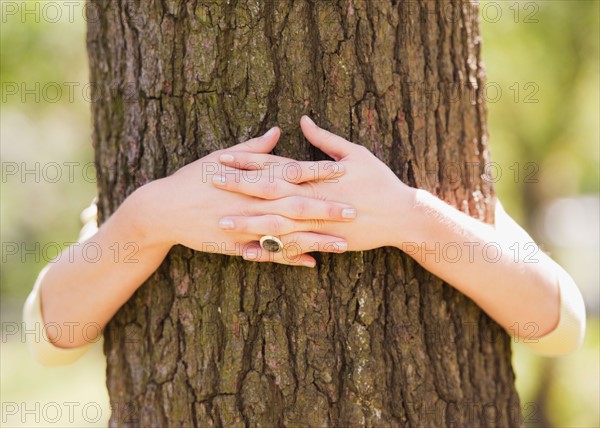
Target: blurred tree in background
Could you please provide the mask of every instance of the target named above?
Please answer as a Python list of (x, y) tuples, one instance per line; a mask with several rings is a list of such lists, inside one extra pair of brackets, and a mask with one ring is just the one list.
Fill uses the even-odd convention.
[[(549, 362), (516, 345), (514, 361), (522, 403), (535, 402), (531, 409), (541, 421), (546, 420), (557, 426), (600, 426), (599, 403), (598, 252), (599, 132), (599, 1), (482, 1), (483, 55), (487, 67), (489, 124), (492, 158), (503, 174), (494, 185), (507, 211), (521, 223), (573, 274), (584, 294), (588, 310), (588, 331), (583, 349), (574, 355)], [(36, 249), (36, 241), (49, 257), (57, 252), (47, 243), (75, 241), (80, 226), (79, 213), (96, 194), (93, 170), (82, 171), (92, 159), (89, 92), (84, 87), (88, 80), (83, 5), (73, 5), (73, 19), (69, 19), (67, 6), (61, 6), (62, 18), (56, 22), (36, 14), (22, 16), (22, 4), (35, 11), (34, 2), (0, 2), (0, 64), (1, 96), (0, 132), (2, 168), (1, 201), (2, 268), (0, 272), (1, 315), (3, 323), (19, 321), (22, 304), (46, 258)], [(1, 357), (1, 401), (81, 400), (84, 396), (108, 406), (103, 380), (103, 357), (99, 351), (74, 368), (47, 370), (35, 366), (18, 337), (3, 338)], [(48, 163), (80, 162), (71, 181), (64, 168), (60, 181), (35, 180), (35, 173), (22, 177), (22, 162), (31, 170)], [(5, 244), (19, 243), (19, 252), (13, 256)], [(13, 15), (5, 5), (15, 4), (19, 10)], [(107, 413), (96, 423), (106, 425)], [(16, 175), (8, 174), (16, 164), (19, 169)], [(22, 92), (32, 88), (39, 96)], [(55, 82), (63, 93), (57, 98)], [(73, 95), (69, 97), (69, 85), (73, 85)], [(10, 95), (17, 84), (19, 93)], [(17, 417), (10, 425), (21, 423)]]

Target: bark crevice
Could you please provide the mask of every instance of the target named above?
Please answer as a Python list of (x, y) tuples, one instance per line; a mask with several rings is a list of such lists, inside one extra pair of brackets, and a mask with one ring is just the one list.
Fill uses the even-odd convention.
[[(409, 185), (426, 189), (476, 218), (493, 222), (493, 186), (482, 176), (489, 157), (485, 106), (481, 90), (485, 81), (477, 6), (469, 1), (363, 1), (218, 1), (98, 2), (99, 19), (88, 22), (88, 45), (93, 93), (94, 146), (98, 178), (100, 222), (104, 221), (135, 188), (166, 175), (208, 153), (263, 133), (269, 126), (278, 125), (283, 131), (276, 153), (299, 159), (322, 159), (327, 156), (311, 148), (297, 128), (301, 114), (310, 114), (320, 125), (370, 149)], [(202, 254), (176, 246), (162, 265), (119, 311), (106, 328), (107, 382), (111, 402), (134, 409), (130, 419), (114, 411), (110, 426), (516, 426), (523, 425), (510, 360), (510, 339), (474, 303), (427, 272), (401, 251), (390, 248), (338, 255), (317, 254), (318, 270), (244, 262), (228, 256)], [(459, 179), (449, 174), (448, 165), (458, 165)], [(491, 404), (497, 412), (494, 421), (484, 412)]]

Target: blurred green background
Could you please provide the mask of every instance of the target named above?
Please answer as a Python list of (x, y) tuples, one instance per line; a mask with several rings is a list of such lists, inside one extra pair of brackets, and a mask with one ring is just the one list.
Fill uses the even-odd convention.
[[(514, 347), (514, 364), (527, 426), (600, 427), (599, 312), (599, 203), (600, 3), (596, 1), (482, 1), (483, 54), (488, 76), (487, 91), (492, 158), (502, 173), (495, 186), (506, 210), (572, 274), (584, 294), (588, 314), (587, 333), (583, 349), (569, 356), (557, 359), (539, 358), (517, 342)], [(106, 425), (110, 411), (104, 380), (105, 363), (100, 344), (72, 367), (46, 369), (33, 362), (20, 335), (9, 335), (10, 328), (20, 322), (23, 303), (47, 257), (55, 256), (57, 247), (76, 239), (80, 227), (79, 214), (96, 194), (93, 171), (85, 168), (92, 161), (90, 104), (88, 88), (83, 2), (20, 2), (1, 1), (1, 104), (0, 128), (2, 168), (1, 201), (2, 268), (0, 272), (2, 337), (0, 360), (1, 378), (2, 426), (47, 425), (43, 415), (62, 426)], [(36, 416), (19, 412), (11, 416), (11, 402), (42, 415), (36, 423)], [(78, 402), (71, 416), (63, 403)], [(55, 409), (47, 403), (59, 403), (62, 413), (58, 419)], [(57, 177), (52, 161), (61, 166), (62, 175)], [(16, 255), (8, 243), (20, 243)], [(64, 162), (77, 162), (70, 171)], [(25, 169), (33, 172), (22, 176)]]

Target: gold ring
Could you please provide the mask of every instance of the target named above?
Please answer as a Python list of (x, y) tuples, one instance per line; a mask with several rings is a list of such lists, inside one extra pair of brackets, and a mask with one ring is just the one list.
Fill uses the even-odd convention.
[(269, 235), (265, 235), (260, 238), (260, 246), (265, 250), (269, 252), (276, 253), (281, 252), (283, 248), (283, 244), (280, 239), (274, 236)]

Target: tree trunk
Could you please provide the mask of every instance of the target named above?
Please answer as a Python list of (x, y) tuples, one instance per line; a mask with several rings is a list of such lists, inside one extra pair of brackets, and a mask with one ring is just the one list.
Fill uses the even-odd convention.
[[(430, 191), (478, 219), (493, 222), (494, 189), (484, 175), (489, 157), (483, 87), (485, 80), (477, 5), (464, 1), (341, 0), (273, 1), (235, 0), (99, 1), (88, 5), (88, 43), (93, 94), (94, 141), (98, 174), (100, 220), (104, 221), (135, 188), (169, 174), (204, 155), (258, 135), (277, 124), (283, 130), (276, 154), (305, 160), (326, 158), (303, 139), (298, 120), (307, 113), (322, 127), (369, 148), (407, 184)], [(113, 409), (111, 426), (299, 426), (322, 427), (393, 426), (522, 426), (519, 398), (515, 390), (509, 336), (465, 296), (432, 275), (399, 250), (388, 248), (337, 255), (319, 254), (317, 270), (245, 262), (240, 258), (196, 252), (176, 246), (156, 273), (127, 302), (105, 329), (105, 352), (108, 360), (107, 383)], [(444, 257), (443, 248), (431, 257)]]

